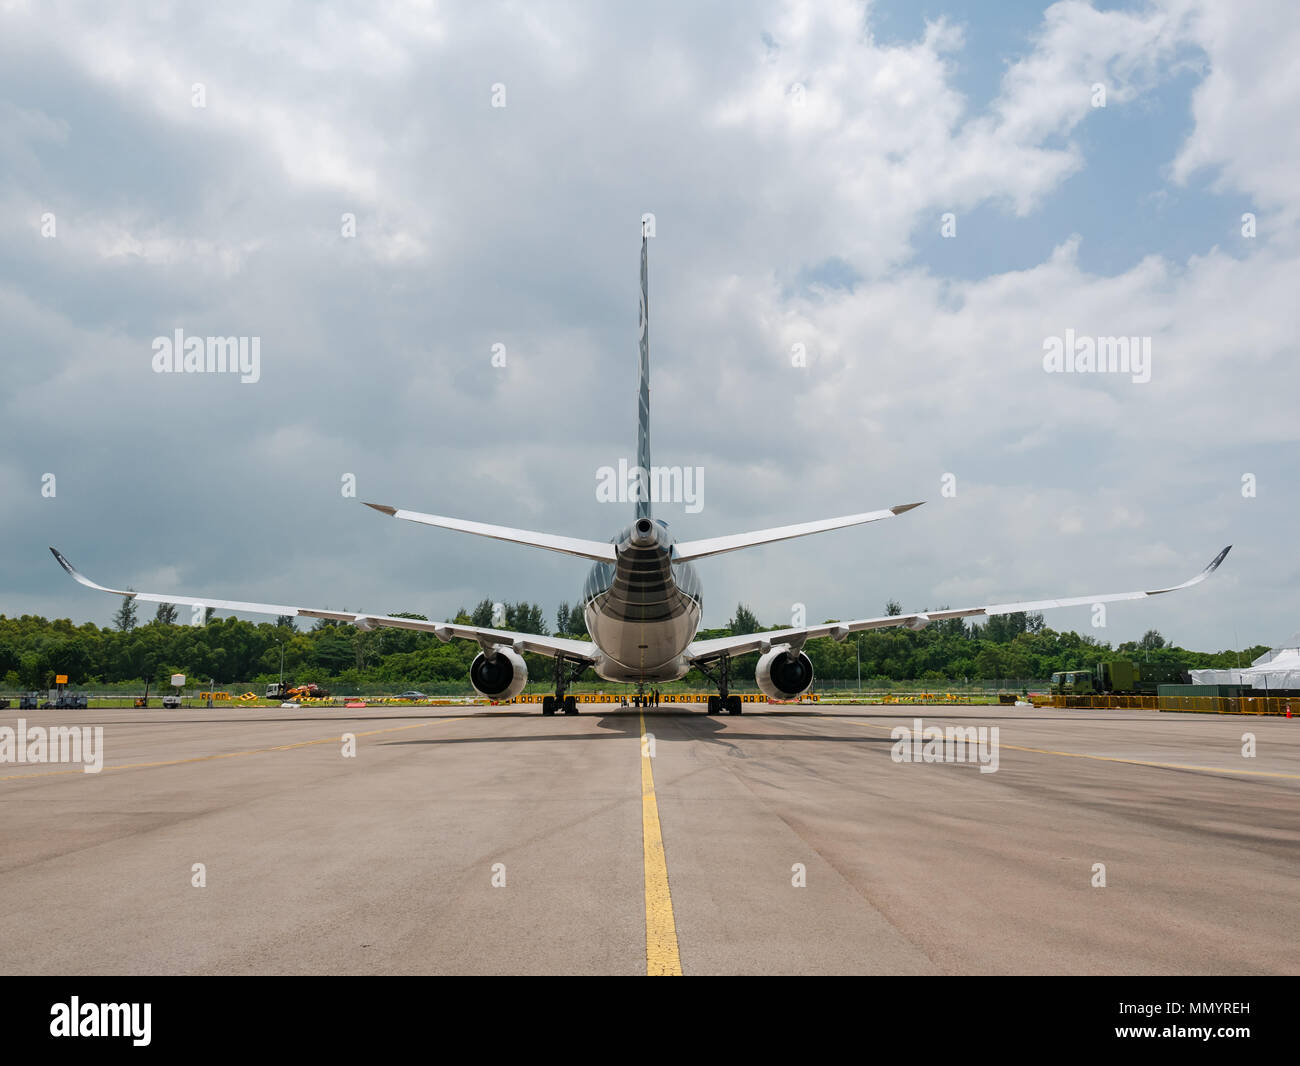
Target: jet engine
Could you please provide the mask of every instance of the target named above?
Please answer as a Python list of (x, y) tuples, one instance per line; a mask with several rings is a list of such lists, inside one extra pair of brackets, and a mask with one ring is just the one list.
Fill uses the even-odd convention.
[(756, 682), (761, 691), (771, 699), (789, 700), (805, 693), (812, 687), (814, 676), (813, 666), (807, 655), (802, 652), (793, 653), (788, 645), (774, 646), (760, 657), (756, 669)]
[(522, 657), (510, 648), (498, 647), (491, 658), (485, 653), (480, 653), (473, 661), (470, 668), (470, 681), (479, 694), (492, 700), (506, 701), (520, 694), (527, 683), (527, 666)]

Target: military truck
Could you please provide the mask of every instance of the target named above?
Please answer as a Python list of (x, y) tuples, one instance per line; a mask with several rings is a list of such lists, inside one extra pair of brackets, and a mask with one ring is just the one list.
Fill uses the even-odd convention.
[(1052, 674), (1050, 692), (1054, 695), (1087, 695), (1100, 694), (1123, 695), (1156, 695), (1161, 684), (1188, 684), (1191, 680), (1186, 664), (1174, 663), (1151, 663), (1117, 660), (1098, 664), (1090, 670), (1061, 671)]

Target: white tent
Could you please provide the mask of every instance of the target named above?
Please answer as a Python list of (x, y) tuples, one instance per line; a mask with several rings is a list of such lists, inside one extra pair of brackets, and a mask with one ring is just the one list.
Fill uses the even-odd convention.
[(1249, 667), (1225, 670), (1191, 670), (1192, 683), (1217, 685), (1240, 684), (1262, 691), (1300, 689), (1300, 632), (1283, 644), (1258, 657)]

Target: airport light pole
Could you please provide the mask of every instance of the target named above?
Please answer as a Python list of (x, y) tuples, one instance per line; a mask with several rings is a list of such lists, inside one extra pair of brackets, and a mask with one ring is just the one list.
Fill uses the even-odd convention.
[(861, 695), (861, 674), (860, 651), (861, 633), (859, 633), (857, 641), (855, 643), (857, 654), (857, 682), (858, 694)]

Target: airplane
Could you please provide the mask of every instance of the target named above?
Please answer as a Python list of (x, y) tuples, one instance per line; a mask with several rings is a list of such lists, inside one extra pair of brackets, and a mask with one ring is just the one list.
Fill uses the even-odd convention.
[(575, 697), (565, 691), (589, 667), (605, 680), (638, 685), (638, 706), (646, 686), (680, 679), (695, 667), (719, 689), (707, 699), (707, 714), (741, 714), (741, 698), (730, 691), (732, 659), (758, 650), (755, 682), (772, 700), (794, 700), (813, 688), (813, 665), (803, 649), (807, 640), (827, 636), (841, 642), (854, 632), (900, 626), (918, 630), (935, 621), (1139, 599), (1178, 591), (1199, 584), (1218, 568), (1232, 547), (1225, 547), (1198, 575), (1180, 584), (1158, 589), (927, 611), (696, 640), (702, 611), (701, 584), (693, 562), (745, 548), (893, 518), (922, 505), (911, 503), (851, 515), (705, 539), (677, 541), (665, 522), (652, 518), (650, 482), (648, 219), (643, 217), (640, 274), (637, 456), (634, 521), (606, 543), (426, 514), (372, 503), (366, 505), (397, 519), (550, 550), (593, 561), (581, 598), (590, 641), (399, 617), (107, 588), (84, 577), (57, 548), (49, 548), (58, 562), (78, 583), (103, 592), (147, 602), (162, 602), (233, 611), (337, 620), (365, 630), (387, 627), (430, 632), (443, 642), (461, 638), (478, 642), (480, 649), (470, 668), (470, 683), (481, 696), (502, 704), (521, 694), (529, 677), (522, 653), (541, 654), (553, 660), (554, 695), (544, 695), (541, 714), (578, 714)]

